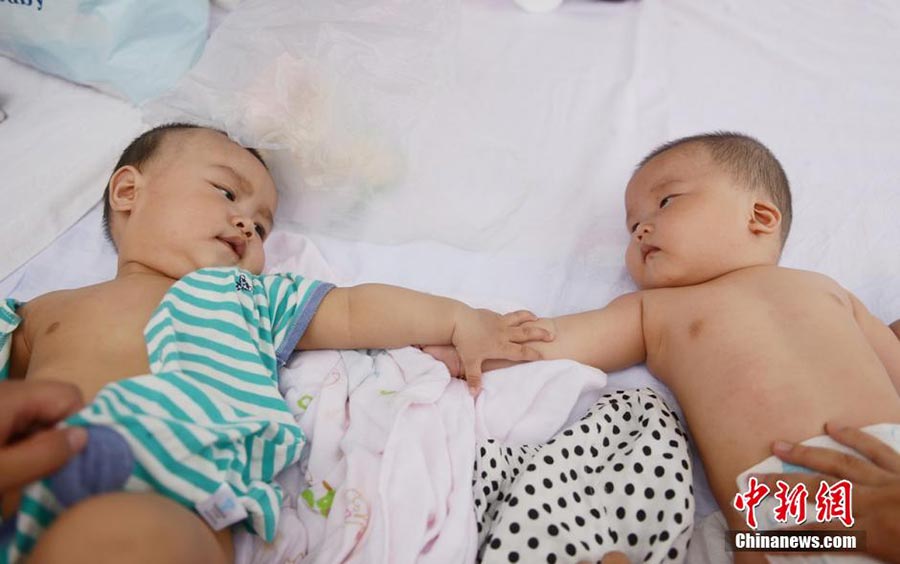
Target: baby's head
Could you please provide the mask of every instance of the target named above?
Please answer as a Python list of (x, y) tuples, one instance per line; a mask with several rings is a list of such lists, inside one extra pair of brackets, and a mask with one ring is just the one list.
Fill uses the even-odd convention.
[(110, 178), (104, 198), (104, 226), (107, 236), (119, 252), (119, 265), (135, 262), (177, 279), (199, 268), (217, 266), (238, 266), (255, 273), (261, 272), (265, 259), (262, 243), (272, 228), (277, 199), (274, 183), (259, 153), (233, 142), (223, 132), (188, 124), (170, 124), (155, 128), (139, 136), (125, 149)]
[(626, 264), (633, 279), (642, 288), (676, 287), (702, 283), (737, 269), (750, 266), (777, 263), (789, 231), (792, 215), (789, 183), (780, 163), (766, 147), (753, 138), (736, 133), (718, 132), (679, 139), (663, 145), (649, 154), (640, 164), (628, 184), (625, 196), (627, 223), (631, 238), (626, 254)]

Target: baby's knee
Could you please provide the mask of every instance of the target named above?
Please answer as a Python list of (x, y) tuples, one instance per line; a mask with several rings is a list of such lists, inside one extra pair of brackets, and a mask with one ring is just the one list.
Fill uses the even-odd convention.
[(85, 563), (116, 563), (127, 562), (136, 564), (165, 562), (174, 564), (202, 562), (213, 564), (227, 564), (233, 561), (230, 534), (213, 533), (196, 515), (175, 502), (156, 494), (114, 493), (91, 498), (76, 505), (62, 514), (40, 538), (29, 560), (30, 563), (39, 564), (63, 562), (72, 564)]

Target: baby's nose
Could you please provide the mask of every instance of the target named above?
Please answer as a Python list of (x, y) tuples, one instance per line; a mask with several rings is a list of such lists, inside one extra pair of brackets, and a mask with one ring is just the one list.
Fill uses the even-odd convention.
[(248, 239), (252, 238), (253, 234), (253, 230), (250, 226), (250, 221), (239, 219), (235, 220), (234, 224), (237, 228), (241, 230), (242, 234)]

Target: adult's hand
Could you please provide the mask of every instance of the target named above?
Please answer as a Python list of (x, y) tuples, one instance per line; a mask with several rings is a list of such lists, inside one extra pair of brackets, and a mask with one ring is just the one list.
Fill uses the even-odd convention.
[(80, 392), (75, 386), (57, 382), (0, 381), (0, 496), (54, 472), (85, 446), (88, 433), (82, 428), (57, 429), (53, 428), (56, 423), (79, 410), (84, 405)]
[[(865, 456), (865, 460), (830, 449), (778, 442), (773, 445), (773, 454), (784, 461), (809, 468), (821, 474), (766, 474), (758, 478), (775, 491), (777, 480), (782, 480), (792, 486), (803, 482), (809, 491), (816, 492), (822, 479), (829, 483), (845, 478), (853, 483), (852, 500), (854, 523), (853, 530), (864, 531), (866, 535), (866, 553), (889, 562), (900, 563), (900, 544), (897, 540), (900, 536), (900, 454), (887, 444), (856, 428), (839, 428), (829, 424), (825, 431), (837, 442), (853, 449)], [(815, 523), (801, 526), (796, 529), (811, 529), (834, 528), (831, 526)]]

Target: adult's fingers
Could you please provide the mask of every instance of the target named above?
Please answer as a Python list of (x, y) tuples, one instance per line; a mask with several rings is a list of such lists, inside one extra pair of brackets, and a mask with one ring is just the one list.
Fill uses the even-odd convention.
[(87, 433), (84, 428), (76, 427), (42, 431), (12, 445), (0, 447), (0, 493), (26, 485), (55, 471), (64, 465), (70, 458), (84, 447), (87, 441)]
[(828, 424), (826, 430), (830, 436), (838, 442), (855, 450), (862, 454), (877, 466), (896, 475), (900, 480), (900, 454), (891, 447), (869, 434), (857, 428), (849, 427), (838, 427)]
[(0, 386), (0, 446), (4, 445), (17, 435), (36, 427), (51, 425), (78, 411), (84, 404), (79, 389), (73, 385), (59, 382), (41, 381), (36, 382), (26, 381), (5, 381)]
[(818, 472), (834, 476), (840, 479), (847, 479), (856, 484), (867, 485), (875, 485), (884, 483), (891, 480), (891, 474), (868, 461), (860, 459), (852, 455), (826, 448), (777, 442), (773, 446), (773, 453), (779, 458), (790, 463), (806, 467)]

